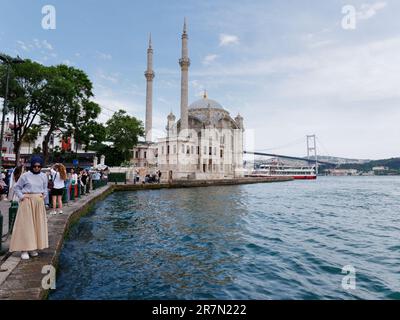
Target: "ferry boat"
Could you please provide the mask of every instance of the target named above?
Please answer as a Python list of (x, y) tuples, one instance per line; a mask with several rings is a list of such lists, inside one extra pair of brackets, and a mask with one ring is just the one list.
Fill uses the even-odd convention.
[(315, 166), (309, 167), (311, 166), (291, 166), (280, 164), (271, 164), (267, 165), (260, 165), (260, 167), (254, 170), (250, 175), (252, 177), (276, 177), (287, 176), (292, 177), (297, 180), (315, 180), (317, 177), (316, 170)]

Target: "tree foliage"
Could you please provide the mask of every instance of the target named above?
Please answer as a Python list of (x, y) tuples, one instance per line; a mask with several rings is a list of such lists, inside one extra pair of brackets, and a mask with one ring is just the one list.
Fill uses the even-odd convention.
[[(45, 67), (38, 63), (26, 59), (25, 63), (13, 65), (10, 69), (9, 91), (8, 102), (8, 111), (14, 115), (11, 119), (14, 143), (14, 151), (16, 155), (16, 162), (19, 163), (20, 153), (20, 148), (24, 138), (34, 123), (42, 107), (40, 102), (43, 91), (47, 83), (46, 76)], [(6, 74), (7, 66), (0, 64), (0, 97), (5, 98)]]
[(138, 138), (144, 135), (144, 130), (143, 123), (139, 120), (133, 116), (129, 116), (124, 110), (118, 110), (106, 123), (106, 131), (107, 135), (106, 140), (112, 143), (113, 147), (117, 152), (121, 153), (122, 161), (129, 160), (131, 156), (131, 150), (138, 142)]

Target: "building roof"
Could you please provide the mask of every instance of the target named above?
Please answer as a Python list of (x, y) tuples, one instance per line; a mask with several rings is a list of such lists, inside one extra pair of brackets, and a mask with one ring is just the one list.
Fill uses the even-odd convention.
[(188, 108), (191, 109), (196, 109), (209, 108), (220, 109), (224, 110), (224, 109), (221, 104), (214, 100), (208, 98), (207, 93), (205, 92), (202, 98), (192, 103)]

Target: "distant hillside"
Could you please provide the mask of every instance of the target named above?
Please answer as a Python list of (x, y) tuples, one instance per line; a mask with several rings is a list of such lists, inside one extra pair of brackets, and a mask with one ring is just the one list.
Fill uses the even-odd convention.
[(393, 158), (389, 159), (386, 159), (369, 161), (367, 162), (362, 164), (358, 163), (352, 163), (354, 164), (349, 163), (340, 165), (339, 168), (348, 169), (356, 169), (360, 171), (371, 171), (373, 167), (377, 167), (382, 166), (387, 167), (391, 170), (400, 170), (400, 158)]
[(370, 160), (366, 159), (357, 159), (343, 158), (339, 157), (327, 156), (319, 155), (318, 158), (318, 160), (332, 163), (339, 164), (350, 164), (350, 163), (354, 164), (354, 163), (358, 164), (362, 164), (370, 162)]
[[(337, 157), (329, 156), (318, 155), (318, 160), (324, 162), (328, 162), (336, 165), (349, 164), (362, 164), (367, 163), (372, 160), (362, 159), (354, 159)], [(296, 166), (297, 165), (301, 166), (306, 164), (306, 162), (299, 160), (288, 159), (281, 157), (283, 158), (279, 158), (279, 162), (283, 163), (283, 164)], [(269, 158), (263, 157), (255, 160), (256, 165), (257, 164), (269, 164), (278, 161), (278, 158), (274, 157)], [(307, 159), (307, 156), (302, 158)], [(313, 157), (310, 158), (313, 159)]]

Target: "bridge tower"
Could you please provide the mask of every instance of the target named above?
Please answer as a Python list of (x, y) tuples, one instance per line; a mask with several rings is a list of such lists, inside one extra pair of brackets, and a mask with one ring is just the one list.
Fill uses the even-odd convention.
[(307, 159), (310, 160), (313, 155), (315, 162), (315, 170), (317, 175), (318, 173), (318, 160), (317, 155), (316, 140), (316, 136), (315, 134), (313, 135), (308, 135), (306, 136), (307, 142)]

